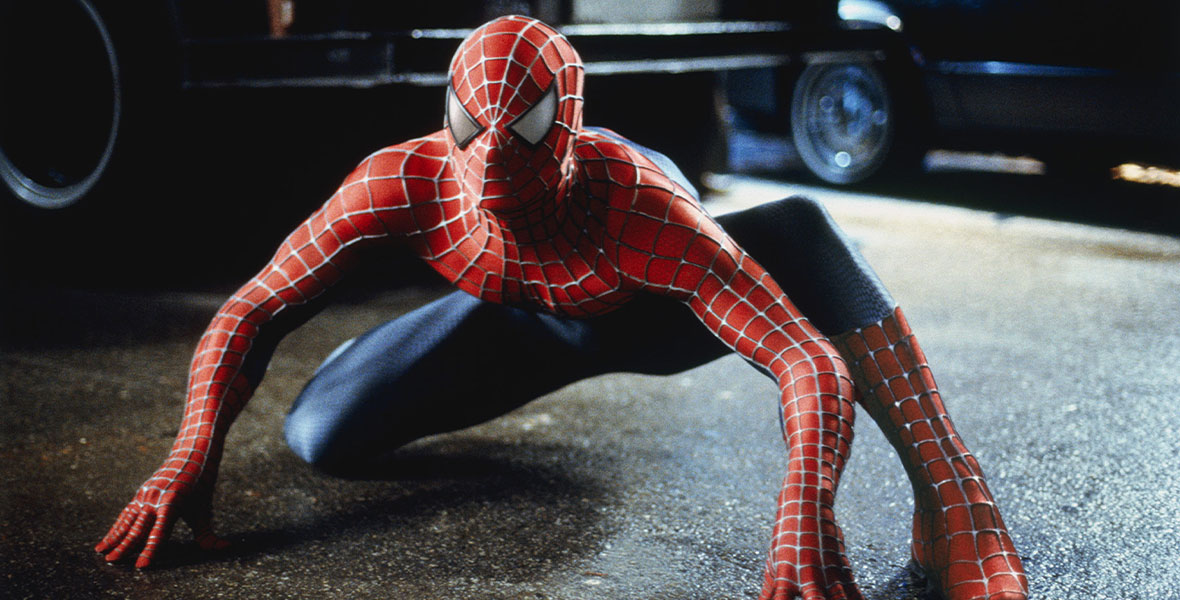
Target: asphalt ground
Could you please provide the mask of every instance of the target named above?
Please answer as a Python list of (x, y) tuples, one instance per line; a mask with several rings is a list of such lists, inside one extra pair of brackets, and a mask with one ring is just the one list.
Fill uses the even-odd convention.
[[(93, 291), (46, 284), (23, 284), (5, 293), (0, 390), (0, 596), (15, 598), (125, 598), (712, 599), (753, 597), (757, 591), (786, 454), (777, 428), (775, 385), (734, 356), (676, 376), (609, 375), (571, 385), (491, 423), (414, 443), (395, 456), (384, 478), (351, 481), (316, 473), (286, 449), (281, 432), (284, 413), (312, 370), (336, 344), (446, 291), (431, 285), (360, 293), (330, 308), (281, 344), (264, 383), (231, 431), (215, 503), (218, 532), (235, 542), (227, 552), (201, 552), (181, 525), (150, 570), (107, 564), (92, 550), (124, 505), (165, 456), (180, 418), (187, 365), (198, 336), (224, 296), (221, 291)], [(963, 438), (982, 463), (1028, 571), (1034, 597), (1050, 599), (1180, 599), (1180, 482), (1180, 411), (1175, 410), (1180, 374), (1180, 240), (1175, 238), (736, 178), (712, 204), (716, 208), (803, 191), (819, 197), (858, 244), (909, 315)], [(924, 599), (922, 583), (907, 572), (911, 499), (900, 463), (863, 411), (836, 507), (858, 580), (870, 600)]]

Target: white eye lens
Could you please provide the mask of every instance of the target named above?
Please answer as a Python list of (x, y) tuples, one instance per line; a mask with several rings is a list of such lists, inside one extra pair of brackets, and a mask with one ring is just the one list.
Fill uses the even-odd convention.
[(536, 145), (544, 139), (555, 122), (557, 107), (557, 98), (555, 86), (551, 86), (541, 99), (515, 120), (509, 124), (509, 128), (531, 145)]
[(479, 134), (483, 129), (475, 119), (469, 115), (452, 90), (448, 87), (448, 95), (446, 116), (447, 124), (456, 145), (461, 149)]

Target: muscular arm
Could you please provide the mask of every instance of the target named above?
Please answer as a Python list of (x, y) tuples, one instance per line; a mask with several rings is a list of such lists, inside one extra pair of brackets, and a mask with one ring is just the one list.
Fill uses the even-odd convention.
[(146, 567), (180, 515), (188, 522), (202, 546), (211, 547), (224, 544), (211, 533), (211, 496), (227, 430), (251, 396), (280, 337), (314, 313), (313, 301), (338, 281), (354, 262), (359, 249), (380, 240), (393, 240), (411, 231), (413, 219), (406, 198), (406, 184), (397, 175), (399, 150), (395, 147), (369, 157), (350, 175), (332, 197), (286, 238), (268, 264), (224, 303), (201, 338), (191, 364), (184, 415), (175, 442), (164, 463), (140, 489), (97, 548), (111, 562), (142, 548), (135, 566)]
[(859, 598), (848, 562), (843, 553), (843, 539), (832, 509), (841, 471), (850, 451), (854, 415), (852, 383), (846, 366), (829, 341), (807, 321), (764, 269), (730, 239), (695, 203), (670, 186), (654, 181), (647, 187), (642, 182), (626, 205), (611, 214), (618, 237), (617, 265), (633, 286), (642, 291), (675, 297), (685, 302), (709, 330), (739, 354), (771, 375), (778, 382), (783, 435), (788, 448), (788, 472), (781, 491), (762, 598), (786, 596)]

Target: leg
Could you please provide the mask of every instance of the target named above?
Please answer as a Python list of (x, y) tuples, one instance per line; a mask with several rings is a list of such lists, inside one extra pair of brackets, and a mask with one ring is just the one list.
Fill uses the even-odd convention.
[(891, 313), (896, 304), (871, 268), (835, 223), (821, 204), (809, 198), (792, 197), (721, 217), (719, 221), (729, 234), (766, 269), (801, 312), (822, 332), (829, 337), (864, 324), (878, 321)]
[[(623, 371), (659, 374), (676, 373), (726, 353), (727, 349), (696, 321), (683, 305), (657, 298), (641, 298), (620, 310), (594, 320), (578, 321), (487, 303), (458, 291), (372, 330), (341, 347), (326, 360), (296, 400), (286, 420), (285, 433), (290, 447), (306, 461), (329, 472), (354, 474), (377, 465), (384, 454), (408, 442), (429, 435), (456, 430), (490, 420), (569, 383), (601, 373)], [(636, 337), (637, 328), (652, 334)]]
[[(581, 347), (577, 327), (563, 327), (564, 322), (493, 304), (456, 292), (378, 327), (342, 346), (320, 367), (293, 404), (284, 430), (291, 449), (310, 463), (329, 472), (356, 472), (376, 463), (383, 454), (419, 437), (454, 430), (489, 420), (582, 375), (582, 361), (571, 360)], [(529, 377), (515, 376), (524, 364), (532, 364)]]
[(818, 203), (794, 197), (737, 214), (725, 227), (773, 276), (811, 321), (833, 340), (850, 367), (860, 401), (894, 446), (912, 481), (916, 502), (912, 549), (914, 558), (948, 600), (972, 598), (1026, 598), (1027, 586), (1022, 567), (978, 465), (954, 430), (923, 354), (902, 313), (873, 272)]
[(915, 508), (912, 538), (912, 558), (947, 600), (1027, 598), (1027, 584), (1022, 565), (979, 466), (958, 435), (946, 411), (924, 355), (899, 308), (883, 320), (836, 337), (835, 342), (849, 362), (862, 397), (861, 402), (900, 455), (915, 492)]

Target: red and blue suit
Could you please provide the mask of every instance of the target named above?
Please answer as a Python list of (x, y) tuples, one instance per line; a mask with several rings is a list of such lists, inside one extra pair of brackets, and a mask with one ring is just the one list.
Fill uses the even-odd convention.
[(97, 548), (113, 561), (138, 552), (137, 566), (148, 566), (178, 518), (186, 519), (204, 548), (226, 544), (211, 531), (211, 498), (227, 430), (251, 396), (279, 339), (318, 310), (327, 292), (364, 256), (412, 251), (460, 290), (346, 343), (324, 363), (297, 400), (287, 420), (287, 441), (301, 457), (329, 471), (361, 471), (407, 441), (489, 420), (569, 382), (611, 370), (672, 374), (734, 351), (775, 379), (788, 467), (779, 496), (761, 598), (860, 598), (833, 508), (840, 477), (851, 448), (856, 402), (861, 404), (897, 450), (915, 491), (912, 558), (948, 600), (1027, 598), (1024, 571), (978, 464), (963, 444), (946, 412), (926, 360), (899, 307), (819, 204), (795, 197), (716, 220), (705, 212), (692, 188), (667, 159), (606, 130), (582, 126), (584, 66), (568, 40), (543, 23), (523, 17), (504, 17), (482, 26), (464, 41), (451, 62), (443, 130), (380, 150), (363, 160), (330, 199), (287, 237), (269, 263), (222, 306), (200, 341), (190, 368), (185, 414), (173, 448), (159, 470), (146, 481)]

